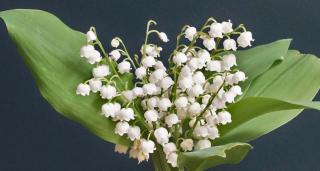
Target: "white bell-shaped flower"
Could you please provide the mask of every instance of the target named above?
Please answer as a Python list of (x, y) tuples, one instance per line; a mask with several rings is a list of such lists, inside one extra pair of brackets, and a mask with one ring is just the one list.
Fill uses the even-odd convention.
[(163, 62), (158, 60), (157, 62), (156, 60), (156, 63), (154, 67), (156, 68), (154, 69), (161, 69), (166, 71), (167, 70), (163, 63)]
[(223, 125), (228, 124), (226, 123), (230, 123), (232, 122), (231, 118), (231, 114), (229, 112), (225, 111), (222, 111), (217, 114), (219, 122), (220, 123)]
[(143, 88), (139, 87), (136, 87), (132, 89), (133, 95), (135, 97), (140, 97), (144, 96), (144, 93)]
[(238, 72), (234, 73), (233, 81), (236, 85), (237, 84), (242, 81), (246, 80), (246, 78), (245, 73), (241, 71), (236, 71)]
[(117, 38), (113, 38), (111, 42), (111, 46), (115, 48), (117, 48), (120, 44), (119, 40)]
[(201, 51), (200, 49), (197, 53), (197, 55), (199, 58), (200, 59), (204, 61), (205, 61), (205, 63), (211, 60), (211, 58), (210, 54), (207, 50), (203, 49)]
[(160, 111), (167, 111), (170, 106), (171, 108), (172, 104), (169, 98), (161, 98), (158, 102), (158, 104), (157, 105)]
[(215, 60), (210, 60), (209, 63), (208, 61), (206, 66), (207, 68), (206, 69), (210, 71), (221, 72), (221, 61)]
[(225, 21), (221, 23), (222, 27), (222, 31), (224, 34), (231, 33), (233, 30), (232, 25), (233, 25), (230, 20), (227, 22), (225, 22)]
[(206, 126), (196, 126), (196, 128), (194, 130), (194, 134), (198, 137), (203, 137), (204, 138), (208, 136), (208, 130)]
[(163, 150), (167, 157), (170, 153), (172, 153), (177, 151), (177, 148), (175, 144), (171, 142), (167, 143), (163, 145)]
[(236, 60), (236, 56), (233, 54), (227, 54), (229, 55), (224, 55), (222, 58), (222, 65), (225, 71), (226, 70), (230, 70), (230, 68), (237, 65)]
[(110, 117), (109, 116), (113, 118), (117, 115), (121, 108), (121, 105), (118, 103), (107, 103), (103, 105), (102, 106), (101, 111), (102, 109), (102, 114), (106, 116), (106, 117)]
[(188, 103), (188, 101), (187, 97), (181, 96), (177, 98), (174, 103), (177, 109), (178, 108), (183, 108), (187, 107)]
[(161, 53), (162, 49), (163, 48), (152, 45), (147, 45), (145, 49), (146, 54), (149, 56), (154, 57), (159, 57), (160, 55), (160, 51)]
[(150, 154), (148, 153), (153, 153), (156, 148), (155, 147), (155, 143), (151, 140), (141, 139), (139, 149), (146, 155)]
[(180, 74), (180, 76), (184, 77), (188, 77), (192, 76), (192, 71), (188, 65), (186, 65), (182, 67)]
[(126, 61), (122, 61), (122, 62), (118, 64), (118, 67), (119, 73), (123, 74), (126, 73), (130, 73), (131, 69), (132, 69), (131, 66), (130, 62)]
[(80, 52), (80, 57), (83, 57), (88, 58), (88, 57), (92, 52), (93, 51), (95, 50), (93, 45), (85, 45), (81, 47)]
[(104, 86), (106, 85), (102, 86), (101, 90), (100, 91), (100, 95), (102, 99), (111, 99), (117, 95), (117, 92), (115, 87), (110, 85), (108, 85)]
[(122, 94), (128, 101), (132, 101), (135, 97), (133, 91), (131, 90), (125, 90), (127, 91), (123, 91)]
[(127, 133), (128, 133), (128, 130), (130, 126), (129, 125), (127, 122), (118, 122), (115, 127), (115, 133), (121, 136), (122, 136)]
[(205, 83), (206, 81), (206, 79), (204, 75), (201, 71), (198, 71), (194, 73), (192, 77), (194, 85), (195, 84), (200, 84), (201, 85)]
[(172, 167), (177, 167), (178, 154), (176, 153), (170, 153), (167, 158), (167, 162), (170, 164), (171, 164)]
[(206, 136), (210, 139), (213, 140), (219, 137), (219, 132), (217, 128), (218, 127), (212, 126), (207, 126), (208, 135)]
[(146, 68), (142, 66), (143, 67), (140, 67), (135, 70), (135, 74), (138, 79), (144, 79), (142, 78), (146, 76)]
[(96, 40), (97, 38), (96, 34), (91, 30), (89, 30), (86, 34), (87, 42), (90, 42)]
[(216, 44), (214, 38), (205, 38), (203, 41), (203, 45), (210, 51), (214, 49), (216, 49)]
[(132, 108), (123, 108), (118, 112), (117, 117), (120, 121), (127, 121), (127, 122), (134, 119), (134, 112)]
[(152, 109), (153, 110), (147, 110), (144, 114), (144, 116), (147, 122), (151, 123), (152, 122), (156, 122), (158, 119), (159, 118), (158, 113), (157, 111)]
[(101, 90), (102, 86), (102, 82), (101, 81), (96, 79), (93, 79), (89, 81), (90, 88), (93, 93), (95, 93)]
[(231, 50), (236, 51), (237, 50), (236, 41), (233, 39), (226, 39), (225, 41), (224, 39), (223, 45), (225, 50)]
[(165, 122), (168, 126), (169, 128), (173, 126), (175, 124), (179, 123), (180, 121), (177, 115), (175, 114), (171, 114), (165, 117)]
[(171, 77), (168, 76), (164, 78), (160, 81), (160, 87), (164, 90), (168, 90), (174, 83), (174, 82)]
[(180, 143), (180, 147), (181, 147), (183, 151), (192, 151), (194, 144), (192, 139), (185, 139)]
[(250, 31), (246, 31), (246, 32), (241, 33), (239, 37), (238, 36), (237, 41), (239, 45), (240, 46), (244, 48), (248, 46), (251, 46), (251, 42), (255, 40), (252, 38), (252, 33)]
[(79, 95), (84, 96), (88, 96), (90, 93), (90, 86), (87, 84), (80, 83), (77, 87), (76, 94)]
[(229, 103), (233, 103), (235, 98), (237, 94), (236, 94), (231, 91), (229, 91), (225, 92), (222, 96), (222, 100), (223, 100)]
[(118, 144), (116, 144), (115, 147), (114, 151), (120, 154), (126, 154), (128, 150), (128, 148), (129, 147)]
[(200, 67), (201, 61), (200, 63), (199, 58), (194, 57), (190, 58), (190, 59), (187, 64), (187, 65), (190, 69), (192, 72), (198, 69), (200, 69)]
[(223, 34), (223, 28), (221, 23), (214, 22), (216, 23), (212, 23), (210, 26), (209, 35), (214, 38), (223, 38), (222, 32)]
[(164, 42), (168, 42), (169, 40), (166, 34), (167, 33), (161, 32), (159, 34), (159, 38)]
[(226, 107), (226, 102), (220, 98), (214, 98), (213, 102), (212, 103), (213, 107), (216, 109), (222, 109)]
[(112, 50), (109, 54), (111, 59), (112, 59), (116, 61), (118, 61), (118, 60), (121, 56), (121, 52), (120, 54), (119, 50), (115, 49), (117, 50)]
[(93, 64), (100, 62), (102, 59), (100, 52), (96, 50), (94, 50), (90, 52), (86, 58), (88, 63)]
[(150, 109), (155, 109), (153, 108), (157, 107), (159, 98), (157, 97), (152, 97), (148, 99), (147, 102), (147, 107)]
[(211, 97), (212, 96), (208, 94), (201, 97), (203, 98), (201, 100), (202, 104), (208, 104), (209, 100)]
[(130, 127), (128, 130), (128, 136), (132, 142), (133, 141), (136, 139), (140, 139), (141, 135), (141, 131), (139, 127), (137, 126), (132, 126), (134, 127)]
[(202, 112), (201, 106), (198, 102), (194, 102), (196, 103), (191, 104), (188, 109), (188, 113), (189, 112), (191, 116), (197, 116), (195, 115), (200, 114), (201, 110)]
[(147, 68), (154, 66), (156, 63), (156, 61), (154, 57), (150, 56), (147, 56), (143, 58), (141, 62), (144, 67)]
[(157, 91), (157, 86), (153, 83), (147, 83), (149, 84), (144, 84), (142, 88), (143, 88), (144, 92), (144, 94), (151, 95), (155, 94)]
[(242, 95), (242, 90), (240, 86), (236, 85), (234, 86), (232, 86), (229, 91), (230, 91), (236, 95)]
[(193, 86), (188, 90), (187, 94), (192, 97), (197, 97), (204, 93), (204, 91), (201, 85), (199, 84), (197, 84)]
[(149, 82), (154, 83), (156, 83), (163, 79), (166, 75), (167, 77), (167, 74), (165, 70), (161, 69), (158, 69), (156, 70), (150, 74), (149, 78)]
[(104, 65), (100, 65), (93, 69), (92, 73), (93, 75), (93, 77), (98, 78), (100, 78), (108, 76), (110, 74), (109, 67), (110, 66)]
[(161, 127), (157, 128), (154, 132), (154, 135), (156, 139), (159, 144), (163, 145), (169, 142), (169, 139), (170, 135), (167, 130), (167, 129), (163, 127)]
[(173, 57), (172, 59), (174, 64), (179, 65), (183, 64), (183, 63), (187, 62), (187, 58), (188, 59), (186, 55), (185, 54), (181, 52), (177, 52)]
[(197, 150), (199, 150), (209, 148), (211, 147), (211, 142), (209, 140), (205, 139), (201, 140), (200, 140), (196, 143), (195, 148)]
[(219, 123), (218, 117), (215, 113), (213, 114), (207, 115), (205, 118), (206, 122), (209, 126), (213, 126)]
[(195, 36), (196, 36), (197, 30), (195, 27), (188, 27), (185, 31), (185, 38), (186, 38), (190, 41), (192, 41)]
[(186, 89), (190, 89), (191, 88), (193, 84), (193, 80), (192, 77), (181, 77), (183, 78), (179, 78), (178, 84), (179, 88), (183, 90), (184, 92)]

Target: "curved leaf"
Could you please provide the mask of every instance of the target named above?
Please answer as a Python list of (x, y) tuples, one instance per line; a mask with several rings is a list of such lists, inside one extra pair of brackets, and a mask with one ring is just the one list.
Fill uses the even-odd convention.
[[(264, 133), (260, 131), (260, 127), (269, 127), (269, 123), (273, 126), (274, 122), (278, 123), (278, 120), (271, 120), (268, 122), (259, 122), (255, 125), (247, 124), (247, 122), (253, 122), (257, 118), (264, 117), (262, 116), (271, 112), (277, 111), (308, 108), (320, 110), (320, 102), (292, 101), (288, 101), (270, 98), (260, 97), (247, 97), (234, 104), (230, 105), (228, 109), (231, 114), (232, 112), (232, 123), (227, 125), (219, 126), (221, 137), (214, 142), (217, 144), (223, 144), (236, 141), (242, 142), (246, 142), (250, 140), (254, 137), (259, 133)], [(278, 113), (278, 115), (283, 115), (283, 113)]]
[(247, 79), (242, 86), (244, 90), (246, 90), (252, 81), (265, 72), (276, 62), (274, 61), (279, 61), (283, 60), (287, 52), (291, 42), (291, 39), (283, 39), (268, 44), (262, 45), (246, 50), (238, 51), (234, 53), (237, 57), (237, 61), (239, 69), (246, 73)]
[[(86, 43), (84, 34), (71, 29), (50, 13), (38, 10), (8, 10), (0, 13), (0, 17), (4, 20), (10, 35), (13, 40), (17, 45), (20, 53), (36, 81), (42, 95), (58, 112), (71, 119), (83, 125), (96, 135), (105, 140), (111, 142), (126, 145), (130, 143), (127, 139), (114, 134), (114, 123), (100, 114), (100, 109), (103, 102), (99, 99), (97, 95), (92, 94), (87, 98), (76, 96), (75, 91), (77, 85), (82, 82), (91, 77), (90, 73), (92, 68), (89, 64), (79, 57), (79, 48)], [(131, 80), (130, 76), (122, 78), (126, 81)]]
[[(277, 64), (254, 81), (245, 95), (243, 101), (249, 97), (266, 97), (278, 99), (290, 103), (300, 101), (311, 101), (319, 90), (320, 84), (320, 79), (319, 75), (320, 71), (320, 61), (314, 55), (305, 55), (295, 51), (289, 51), (285, 58), (285, 60)], [(273, 109), (263, 109), (265, 112), (260, 109), (262, 114), (258, 114), (253, 118), (247, 118), (244, 120), (239, 117), (249, 115), (243, 112), (239, 113), (236, 109), (232, 111), (233, 119), (236, 122), (229, 125), (221, 127), (221, 138), (216, 141), (217, 144), (221, 144), (236, 141), (247, 142), (259, 137), (275, 129), (288, 122), (299, 114), (303, 108), (298, 109), (296, 108), (284, 108), (280, 111), (273, 110), (280, 106), (270, 106), (270, 104), (260, 104), (256, 103), (253, 107), (253, 104), (245, 106), (248, 113), (253, 112), (252, 109), (257, 105), (266, 105)], [(237, 122), (238, 118), (242, 123)], [(238, 103), (242, 103), (240, 100)]]
[(223, 164), (236, 164), (240, 162), (252, 148), (252, 146), (246, 143), (231, 143), (225, 145), (217, 146), (205, 149), (192, 152), (187, 152), (181, 153), (179, 154), (178, 163), (181, 165), (185, 166), (188, 170), (193, 171), (200, 171)]

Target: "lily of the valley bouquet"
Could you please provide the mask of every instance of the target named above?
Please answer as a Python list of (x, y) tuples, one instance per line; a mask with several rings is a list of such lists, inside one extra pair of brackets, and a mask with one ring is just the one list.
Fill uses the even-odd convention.
[[(183, 26), (179, 34), (171, 38), (156, 28), (156, 21), (150, 20), (147, 24), (145, 39), (142, 43), (140, 52), (131, 54), (125, 46), (123, 39), (116, 37), (111, 39), (110, 43), (104, 44), (94, 26), (85, 34), (72, 30), (51, 14), (35, 10), (11, 10), (0, 13), (6, 24), (10, 35), (17, 45), (21, 54), (32, 72), (42, 94), (57, 111), (69, 118), (80, 123), (102, 139), (115, 144), (115, 150), (141, 162), (153, 159), (155, 170), (202, 170), (222, 164), (239, 163), (251, 148), (248, 142), (265, 134), (286, 123), (295, 117), (305, 108), (320, 109), (320, 103), (311, 101), (320, 88), (320, 61), (316, 57), (288, 49), (291, 40), (285, 39), (268, 44), (250, 48), (254, 41), (253, 34), (242, 24), (236, 26), (230, 21), (219, 21), (210, 17), (199, 28), (192, 25)], [(174, 42), (169, 57), (160, 54), (167, 49), (162, 49), (161, 44)], [(158, 37), (159, 41), (151, 42), (149, 37)]]

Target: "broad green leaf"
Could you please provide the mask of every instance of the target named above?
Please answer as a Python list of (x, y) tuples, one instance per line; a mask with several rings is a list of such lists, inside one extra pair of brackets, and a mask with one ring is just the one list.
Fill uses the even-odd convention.
[(237, 60), (238, 66), (241, 71), (245, 72), (248, 78), (244, 83), (242, 86), (245, 91), (249, 86), (252, 81), (260, 75), (267, 71), (276, 61), (280, 61), (283, 60), (288, 50), (289, 46), (291, 42), (291, 39), (283, 39), (268, 44), (262, 45), (246, 50), (239, 51), (235, 52), (236, 57), (237, 55)]
[(252, 148), (252, 146), (246, 143), (232, 143), (228, 144), (219, 146), (216, 146), (209, 148), (192, 152), (188, 152), (180, 153), (178, 159), (178, 163), (181, 165), (185, 166), (188, 170), (193, 171), (200, 171), (213, 167), (223, 164), (236, 164), (240, 162)]
[[(221, 127), (221, 138), (217, 139), (216, 143), (220, 144), (237, 141), (243, 142), (247, 142), (259, 137), (275, 129), (288, 122), (299, 114), (302, 110), (304, 105), (309, 108), (314, 106), (309, 106), (299, 102), (303, 101), (306, 102), (312, 100), (318, 91), (320, 86), (320, 61), (314, 56), (301, 54), (296, 51), (289, 51), (285, 58), (285, 60), (274, 66), (269, 70), (254, 81), (253, 82), (243, 99), (244, 101), (250, 97), (267, 97), (294, 104), (289, 106), (276, 104), (274, 105), (269, 105), (273, 103), (265, 103), (265, 104), (257, 99), (256, 102), (249, 103), (240, 101), (233, 106), (235, 107), (230, 106), (233, 120), (231, 124)], [(297, 108), (296, 104), (300, 105), (302, 106)], [(284, 107), (279, 111), (279, 107)], [(239, 106), (238, 104), (243, 104)]]
[[(217, 139), (216, 144), (223, 144), (236, 141), (245, 142), (256, 136), (256, 134), (260, 131), (259, 128), (268, 126), (269, 122), (277, 122), (277, 120), (273, 121), (257, 123), (256, 127), (248, 127), (247, 122), (253, 121), (257, 118), (262, 117), (266, 114), (268, 114), (271, 112), (277, 111), (308, 108), (320, 110), (320, 102), (296, 101), (288, 101), (271, 98), (261, 97), (248, 97), (243, 99), (236, 103), (230, 105), (228, 109), (231, 114), (232, 112), (232, 123), (225, 125), (219, 127), (221, 138)], [(281, 115), (281, 113), (278, 114)]]
[[(114, 134), (114, 122), (101, 115), (100, 109), (103, 102), (99, 99), (97, 95), (92, 94), (88, 97), (84, 97), (76, 96), (75, 91), (77, 85), (82, 82), (91, 77), (91, 72), (92, 66), (79, 57), (79, 48), (86, 43), (84, 34), (71, 29), (63, 23), (56, 17), (46, 12), (38, 10), (8, 10), (0, 13), (0, 17), (4, 20), (11, 38), (17, 45), (19, 51), (24, 61), (27, 65), (36, 81), (42, 95), (57, 111), (66, 117), (79, 123), (104, 140), (114, 143), (119, 143), (127, 146), (130, 142), (126, 139)], [(124, 83), (132, 79), (132, 76), (129, 75), (122, 78)], [(118, 87), (123, 87), (120, 83)]]

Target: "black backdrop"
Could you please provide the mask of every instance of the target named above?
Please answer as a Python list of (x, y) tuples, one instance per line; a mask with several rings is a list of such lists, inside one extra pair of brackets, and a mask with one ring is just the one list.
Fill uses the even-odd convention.
[[(302, 52), (320, 55), (319, 34), (320, 28), (319, 11), (320, 1), (314, 0), (280, 0), (266, 1), (232, 0), (172, 1), (149, 0), (141, 1), (127, 0), (89, 1), (81, 0), (73, 1), (51, 0), (43, 1), (37, 0), (0, 0), (0, 10), (16, 8), (31, 8), (42, 9), (53, 13), (73, 28), (84, 32), (92, 25), (97, 27), (102, 40), (108, 40), (116, 35), (123, 37), (131, 52), (137, 51), (143, 39), (145, 24), (148, 19), (152, 18), (158, 21), (160, 30), (167, 32), (169, 36), (173, 41), (181, 26), (188, 23), (198, 26), (209, 16), (213, 16), (221, 20), (231, 19), (235, 24), (244, 23), (254, 33), (255, 45), (269, 42), (282, 38), (294, 38), (292, 47), (301, 50)], [(1, 21), (0, 32), (0, 73), (1, 77), (0, 92), (0, 170), (9, 171), (31, 170), (36, 171), (76, 170), (81, 171), (124, 170), (152, 170), (151, 162), (138, 165), (136, 161), (113, 152), (113, 145), (103, 141), (89, 133), (86, 129), (58, 115), (40, 95), (30, 74), (17, 53), (15, 46), (9, 38)], [(288, 124), (265, 136), (252, 142), (254, 148), (241, 164), (220, 166), (211, 170), (263, 170), (267, 171), (300, 170), (320, 170), (319, 161), (320, 156), (319, 145), (320, 141), (319, 130), (320, 112), (308, 110)], [(175, 44), (171, 41), (166, 47)]]

